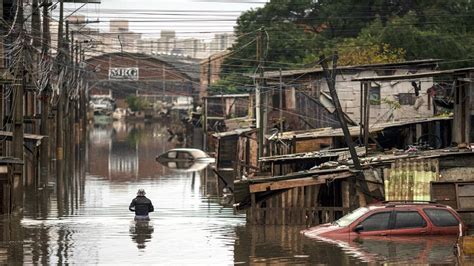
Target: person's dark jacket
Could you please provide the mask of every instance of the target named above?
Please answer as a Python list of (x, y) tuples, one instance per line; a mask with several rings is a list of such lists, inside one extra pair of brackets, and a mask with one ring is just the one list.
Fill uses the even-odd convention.
[(129, 207), (129, 211), (134, 211), (136, 216), (144, 216), (148, 215), (149, 212), (153, 212), (154, 208), (151, 201), (147, 198), (144, 196), (137, 196), (137, 197), (133, 199)]

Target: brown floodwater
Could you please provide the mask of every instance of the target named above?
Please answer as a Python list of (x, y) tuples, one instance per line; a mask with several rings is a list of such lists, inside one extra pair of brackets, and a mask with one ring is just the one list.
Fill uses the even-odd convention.
[[(64, 263), (83, 264), (205, 264), (209, 265), (254, 264), (331, 264), (335, 265), (364, 264), (371, 262), (418, 263), (455, 263), (452, 249), (455, 239), (440, 238), (384, 239), (360, 239), (351, 243), (337, 242), (328, 243), (309, 239), (298, 233), (303, 227), (295, 226), (246, 226), (245, 214), (235, 214), (232, 208), (220, 206), (220, 199), (215, 196), (215, 180), (208, 179), (201, 173), (177, 173), (163, 167), (155, 162), (155, 156), (173, 147), (192, 145), (193, 139), (192, 133), (179, 126), (173, 126), (173, 132), (181, 132), (170, 138), (168, 131), (169, 124), (115, 123), (111, 125), (95, 125), (90, 128), (85, 152), (86, 176), (76, 175), (66, 181), (62, 189), (52, 185), (51, 189), (37, 192), (28, 190), (25, 194), (25, 208), (22, 217), (4, 217), (0, 224), (0, 264), (60, 264)], [(128, 207), (138, 188), (144, 188), (155, 207), (155, 212), (151, 214), (151, 222), (136, 224)]]

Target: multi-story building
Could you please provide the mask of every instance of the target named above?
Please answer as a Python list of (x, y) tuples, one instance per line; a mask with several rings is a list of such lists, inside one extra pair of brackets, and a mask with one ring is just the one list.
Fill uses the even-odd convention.
[(224, 33), (222, 34), (215, 34), (214, 37), (211, 42), (210, 47), (210, 54), (211, 54), (226, 50), (226, 49), (231, 47), (235, 40), (235, 36), (232, 34)]
[[(74, 40), (82, 44), (85, 49), (86, 58), (104, 53), (125, 52), (152, 54), (161, 54), (176, 55), (200, 59), (206, 58), (218, 52), (223, 51), (232, 46), (235, 39), (232, 34), (216, 34), (210, 42), (202, 39), (192, 38), (177, 38), (175, 30), (162, 30), (159, 38), (143, 38), (142, 34), (130, 31), (129, 26), (129, 21), (125, 20), (111, 20), (109, 23), (109, 28), (107, 32), (103, 32), (87, 25), (99, 22), (88, 20), (84, 15), (75, 15), (68, 18), (70, 32), (74, 33)], [(56, 50), (58, 39), (57, 35), (58, 29), (58, 23), (52, 20), (51, 24), (52, 40), (51, 44), (54, 52)]]

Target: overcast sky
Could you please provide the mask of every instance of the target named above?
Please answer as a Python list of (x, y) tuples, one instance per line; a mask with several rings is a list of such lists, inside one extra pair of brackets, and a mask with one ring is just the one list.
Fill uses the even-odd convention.
[[(174, 0), (102, 0), (102, 4), (87, 4), (74, 14), (86, 15), (91, 20), (98, 19), (104, 23), (96, 24), (90, 24), (91, 27), (98, 27), (104, 31), (108, 31), (108, 25), (107, 21), (111, 19), (125, 19), (130, 21), (130, 30), (136, 32), (145, 33), (145, 36), (158, 37), (161, 30), (175, 30), (179, 37), (187, 37), (191, 36), (195, 37), (206, 38), (216, 33), (232, 32), (235, 21), (242, 12), (250, 9), (264, 6), (266, 0)], [(66, 16), (83, 5), (81, 4), (65, 4)]]

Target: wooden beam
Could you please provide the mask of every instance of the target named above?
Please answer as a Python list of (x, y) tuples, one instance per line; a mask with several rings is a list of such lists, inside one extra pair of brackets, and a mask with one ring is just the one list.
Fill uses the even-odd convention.
[(283, 189), (287, 189), (300, 187), (323, 184), (329, 179), (338, 179), (350, 177), (354, 174), (350, 172), (344, 172), (342, 173), (322, 175), (313, 177), (300, 178), (287, 180), (269, 182), (253, 184), (250, 185), (250, 193), (279, 190)]

